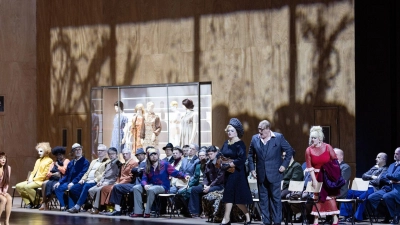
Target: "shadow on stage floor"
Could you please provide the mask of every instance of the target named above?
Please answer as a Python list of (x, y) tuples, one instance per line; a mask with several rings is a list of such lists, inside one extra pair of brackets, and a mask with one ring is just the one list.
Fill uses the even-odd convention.
[[(129, 225), (149, 225), (172, 224), (184, 224), (197, 225), (206, 224), (211, 225), (220, 223), (211, 223), (204, 219), (196, 219), (181, 217), (183, 216), (169, 218), (169, 215), (165, 215), (157, 218), (150, 218), (146, 219), (142, 218), (131, 218), (127, 216), (118, 216), (112, 217), (100, 215), (93, 215), (86, 212), (81, 212), (77, 214), (71, 214), (67, 212), (57, 210), (45, 211), (40, 211), (37, 209), (29, 209), (21, 208), (20, 204), (21, 200), (20, 198), (16, 197), (14, 203), (10, 220), (10, 224), (17, 225), (93, 225), (102, 224)], [(371, 224), (366, 220), (355, 225), (366, 225)], [(1, 225), (4, 221), (4, 212), (1, 219)], [(263, 224), (259, 221), (251, 223), (254, 224)], [(244, 223), (235, 223), (239, 225)], [(297, 225), (302, 223), (293, 223)]]

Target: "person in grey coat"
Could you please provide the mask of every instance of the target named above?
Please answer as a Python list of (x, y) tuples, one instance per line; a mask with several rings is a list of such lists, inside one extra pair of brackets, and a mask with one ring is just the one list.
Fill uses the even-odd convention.
[[(263, 119), (258, 126), (258, 134), (253, 135), (250, 145), (248, 156), (248, 161), (249, 169), (253, 177), (257, 178), (257, 180), (262, 217), (264, 224), (271, 224), (271, 216), (274, 224), (281, 224), (282, 216), (281, 193), (281, 182), (283, 178), (283, 173), (288, 167), (293, 154), (293, 150), (282, 134), (271, 131), (269, 121)], [(286, 153), (284, 157), (281, 156), (284, 151)], [(256, 169), (254, 163), (256, 160)]]
[(91, 197), (95, 199), (93, 205), (92, 214), (98, 214), (99, 212), (100, 199), (101, 193), (100, 195), (101, 190), (104, 186), (111, 185), (115, 183), (119, 174), (120, 166), (123, 164), (118, 160), (117, 156), (118, 150), (114, 147), (110, 147), (108, 150), (108, 156), (110, 160), (106, 165), (104, 173), (101, 180), (94, 187), (90, 188), (88, 192)]

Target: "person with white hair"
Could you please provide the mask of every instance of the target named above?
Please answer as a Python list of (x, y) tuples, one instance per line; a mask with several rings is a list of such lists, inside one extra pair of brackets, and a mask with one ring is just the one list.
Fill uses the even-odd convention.
[[(318, 182), (323, 182), (323, 175), (321, 170), (323, 166), (334, 160), (338, 159), (337, 158), (336, 154), (331, 145), (323, 142), (324, 136), (321, 126), (314, 126), (310, 129), (310, 133), (309, 142), (310, 146), (306, 150), (305, 159), (306, 157), (306, 171), (310, 172), (312, 184), (315, 190), (317, 188)], [(320, 199), (313, 208), (311, 213), (314, 217), (313, 225), (318, 224), (318, 218), (319, 214), (322, 216), (333, 216), (333, 225), (338, 225), (338, 215), (340, 211), (338, 210), (335, 198), (333, 197), (340, 193), (339, 189), (332, 191), (327, 189), (323, 186), (320, 193), (314, 193), (315, 199), (318, 195)], [(340, 176), (340, 168), (338, 168), (338, 171), (333, 171), (337, 173), (332, 175), (336, 176)]]
[(89, 189), (96, 185), (101, 179), (105, 170), (106, 164), (110, 161), (107, 157), (107, 147), (101, 143), (98, 147), (98, 159), (92, 160), (88, 169), (79, 181), (79, 182), (72, 185), (69, 190), (69, 195), (70, 199), (74, 202), (74, 206), (67, 210), (70, 213), (78, 213), (81, 207), (86, 201), (88, 194)]

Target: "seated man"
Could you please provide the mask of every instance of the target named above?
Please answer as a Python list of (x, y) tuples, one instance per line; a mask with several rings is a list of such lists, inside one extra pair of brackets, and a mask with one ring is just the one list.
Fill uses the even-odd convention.
[[(130, 217), (139, 217), (150, 218), (150, 213), (151, 207), (155, 199), (156, 195), (162, 193), (168, 193), (170, 186), (169, 176), (176, 177), (187, 180), (191, 177), (187, 176), (185, 178), (185, 174), (174, 169), (174, 167), (169, 163), (159, 159), (159, 151), (153, 147), (147, 147), (147, 156), (148, 158), (146, 167), (143, 173), (141, 184), (133, 186), (134, 200), (134, 214)], [(147, 194), (147, 200), (146, 207), (143, 215), (143, 201), (142, 196), (144, 189)]]
[(202, 184), (192, 187), (190, 192), (189, 205), (189, 211), (192, 217), (196, 218), (200, 215), (201, 211), (201, 197), (206, 194), (210, 192), (219, 191), (224, 188), (224, 182), (225, 170), (216, 168), (216, 164), (217, 160), (216, 156), (218, 152), (214, 145), (207, 148), (207, 152), (209, 159), (205, 165), (205, 168), (203, 174), (203, 180)]
[(189, 208), (188, 208), (190, 196), (192, 188), (198, 186), (198, 185), (203, 183), (203, 173), (205, 169), (206, 164), (208, 160), (206, 155), (206, 151), (201, 150), (198, 154), (199, 161), (196, 165), (195, 167), (195, 171), (193, 175), (188, 183), (186, 183), (180, 180), (177, 181), (178, 185), (185, 186), (185, 187), (179, 189), (177, 193), (174, 198), (175, 208), (176, 210), (180, 210), (181, 214), (187, 217), (191, 217), (191, 213), (189, 212)]
[(106, 165), (105, 170), (101, 179), (96, 185), (89, 189), (89, 194), (93, 200), (94, 198), (93, 208), (91, 214), (97, 214), (99, 213), (100, 201), (100, 197), (101, 197), (100, 193), (102, 188), (107, 185), (113, 185), (116, 181), (120, 171), (120, 166), (121, 168), (122, 164), (117, 158), (117, 155), (118, 151), (116, 148), (112, 147), (111, 146), (108, 150), (108, 156), (110, 160)]
[[(304, 175), (302, 167), (298, 162), (294, 161), (295, 151), (293, 151), (293, 154), (288, 167), (284, 172), (283, 175), (283, 181), (281, 194), (281, 198), (283, 199), (287, 198), (286, 197), (289, 193), (288, 189), (289, 185), (289, 183), (291, 180), (296, 181), (303, 181), (304, 177)], [(284, 158), (286, 154), (286, 152), (283, 152), (282, 157)]]
[[(194, 177), (195, 167), (199, 162), (199, 157), (198, 159), (197, 153), (199, 149), (199, 146), (195, 144), (190, 144), (189, 147), (189, 152), (188, 157), (182, 159), (182, 161), (179, 171), (182, 172), (188, 176), (192, 178)], [(176, 193), (178, 189), (174, 188), (173, 188), (168, 192), (176, 194), (174, 193)]]
[[(76, 142), (72, 147), (71, 152), (71, 160), (68, 164), (67, 169), (65, 173), (65, 176), (60, 179), (54, 186), (55, 190), (54, 191), (60, 204), (61, 210), (65, 210), (64, 193), (65, 191), (70, 189), (73, 185), (78, 183), (84, 174), (85, 174), (89, 167), (89, 163), (82, 154), (82, 146)], [(69, 198), (69, 206), (73, 206), (73, 202), (71, 198)]]
[[(174, 161), (175, 162), (171, 163), (173, 167), (177, 170), (180, 170), (181, 164), (182, 166), (183, 156), (183, 151), (178, 147), (174, 147), (173, 151), (173, 155)], [(177, 188), (176, 183), (178, 179), (179, 178), (171, 178), (171, 183), (170, 181), (171, 186), (170, 189), (170, 193), (177, 193), (177, 192), (180, 187), (178, 187)]]
[(183, 158), (187, 158), (189, 155), (189, 149), (190, 149), (189, 145), (184, 145), (183, 147), (182, 145), (183, 157)]
[(99, 144), (98, 149), (98, 159), (93, 160), (90, 164), (89, 168), (79, 181), (79, 182), (75, 183), (70, 187), (69, 192), (69, 196), (72, 201), (76, 204), (69, 209), (68, 210), (69, 213), (78, 213), (82, 205), (86, 202), (88, 194), (88, 190), (99, 182), (102, 177), (105, 170), (105, 165), (110, 161), (106, 156), (107, 147), (103, 144)]
[[(381, 181), (381, 175), (385, 174), (387, 169), (386, 163), (387, 159), (387, 153), (379, 153), (376, 158), (376, 164), (370, 170), (363, 174), (362, 179), (365, 180), (370, 180), (369, 187), (367, 191), (356, 191), (350, 190), (348, 191), (346, 199), (356, 199), (354, 198), (364, 199), (368, 198), (368, 196), (376, 191), (380, 190), (383, 185), (388, 185)], [(352, 222), (351, 216), (353, 211), (351, 203), (342, 203), (340, 207), (340, 215), (345, 217), (340, 222)], [(356, 222), (363, 220), (363, 213), (365, 209), (365, 202), (362, 202), (358, 207), (356, 213), (354, 214)]]
[(334, 148), (334, 150), (337, 156), (338, 161), (340, 166), (341, 174), (343, 178), (346, 182), (345, 185), (342, 186), (340, 190), (340, 195), (336, 197), (339, 199), (341, 199), (346, 198), (349, 186), (350, 179), (351, 175), (351, 168), (348, 164), (344, 162), (344, 151), (338, 148)]
[(27, 206), (27, 208), (32, 208), (40, 203), (34, 201), (40, 199), (35, 199), (36, 195), (36, 190), (34, 189), (41, 187), (42, 183), (46, 180), (49, 169), (53, 161), (49, 156), (51, 149), (49, 142), (42, 142), (35, 146), (40, 158), (36, 160), (34, 168), (29, 177), (27, 181), (21, 182), (16, 185), (16, 189), (22, 198), (22, 199)]
[[(138, 166), (138, 164), (131, 156), (131, 150), (127, 149), (123, 149), (122, 151), (122, 155), (125, 162), (120, 169), (121, 171), (119, 176), (117, 179), (116, 183), (114, 185), (110, 185), (104, 186), (101, 190), (101, 199), (100, 203), (101, 205), (105, 205), (110, 203), (111, 196), (115, 186), (120, 185), (126, 184), (130, 184), (135, 179), (131, 172), (132, 169)], [(120, 206), (121, 198), (117, 205), (116, 203), (114, 209), (114, 211), (107, 213), (103, 215), (114, 216), (121, 215), (121, 208)], [(140, 151), (144, 154), (144, 153), (143, 149), (136, 149), (136, 154), (140, 153)], [(125, 192), (126, 194), (129, 190)]]
[(168, 143), (164, 148), (163, 146), (163, 150), (165, 151), (166, 156), (163, 160), (170, 163), (170, 164), (174, 163), (175, 158), (173, 156), (173, 147), (172, 143)]
[[(115, 205), (115, 211), (105, 215), (113, 216), (122, 214), (121, 213), (121, 206), (120, 206), (122, 199), (123, 195), (124, 195), (130, 192), (131, 192), (133, 196), (133, 187), (141, 183), (142, 175), (143, 177), (143, 172), (146, 166), (146, 156), (145, 152), (142, 148), (138, 148), (136, 151), (136, 158), (140, 161), (138, 162), (139, 166), (133, 167), (130, 172), (131, 176), (131, 182), (123, 183), (116, 184), (113, 188), (111, 193), (109, 202)], [(131, 216), (134, 214), (132, 213), (129, 215)]]
[(383, 174), (381, 179), (385, 179), (389, 180), (391, 186), (385, 186), (380, 190), (368, 196), (368, 201), (375, 210), (377, 209), (382, 197), (387, 207), (391, 217), (393, 218), (392, 224), (398, 224), (399, 220), (398, 216), (400, 215), (400, 207), (397, 202), (400, 202), (400, 197), (399, 193), (400, 189), (400, 170), (398, 165), (400, 164), (400, 146), (395, 151), (394, 158), (395, 162), (390, 165), (385, 174)]

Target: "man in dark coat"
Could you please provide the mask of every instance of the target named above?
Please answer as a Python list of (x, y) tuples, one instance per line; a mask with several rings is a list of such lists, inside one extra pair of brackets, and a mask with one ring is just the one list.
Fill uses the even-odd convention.
[[(253, 177), (257, 178), (259, 190), (261, 210), (264, 225), (265, 224), (271, 224), (270, 220), (272, 216), (273, 224), (281, 224), (282, 216), (281, 191), (281, 182), (283, 177), (283, 173), (288, 167), (293, 154), (293, 150), (289, 143), (285, 139), (283, 135), (279, 133), (271, 131), (269, 121), (264, 120), (259, 123), (258, 128), (259, 133), (253, 136), (250, 145), (248, 157), (248, 165)], [(286, 155), (282, 159), (282, 153), (286, 151)], [(256, 171), (254, 167), (254, 161), (256, 161)]]

